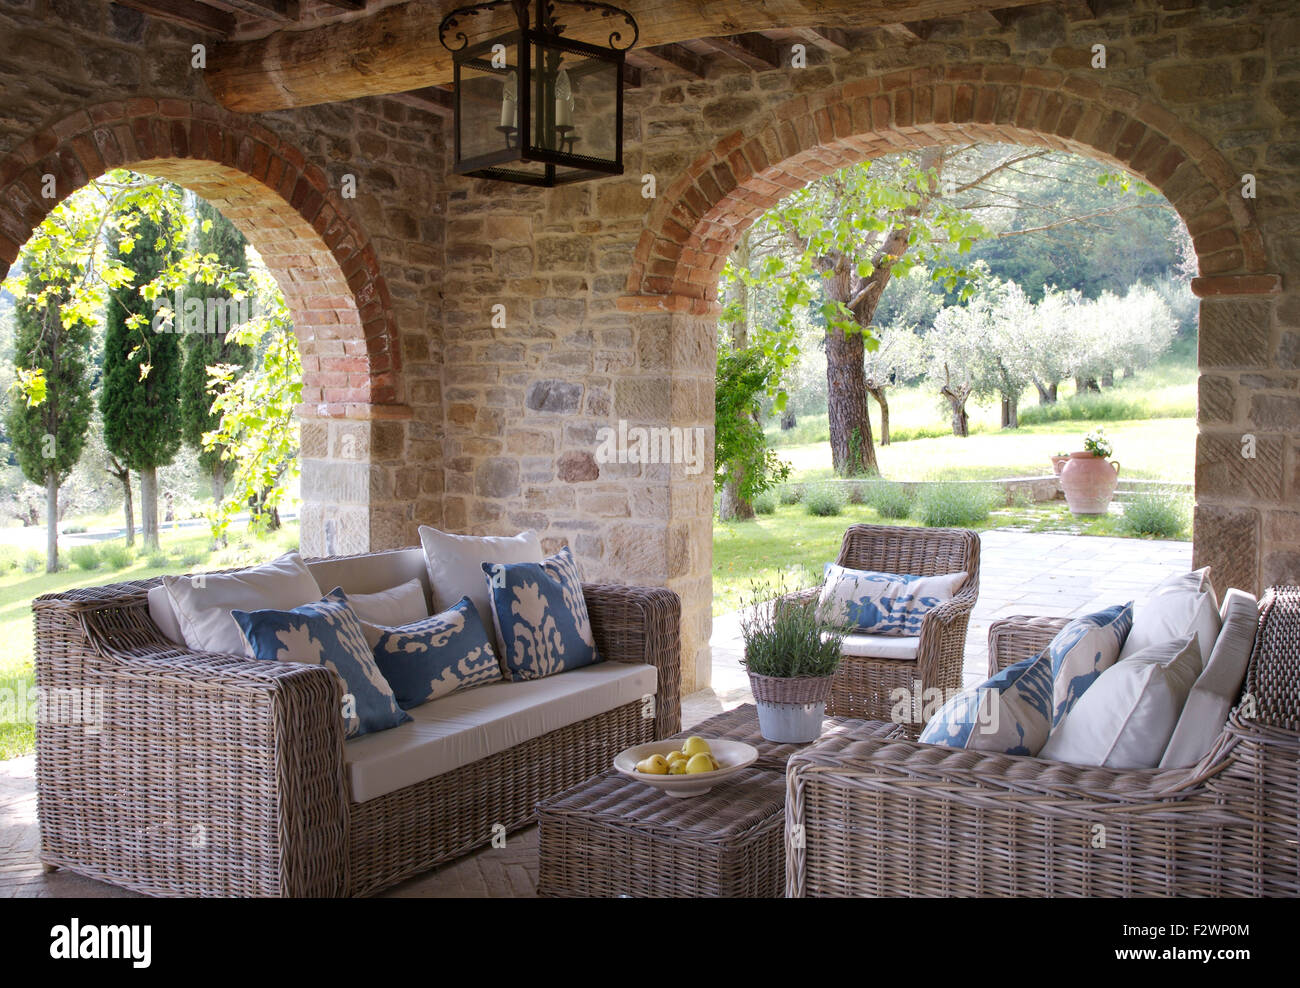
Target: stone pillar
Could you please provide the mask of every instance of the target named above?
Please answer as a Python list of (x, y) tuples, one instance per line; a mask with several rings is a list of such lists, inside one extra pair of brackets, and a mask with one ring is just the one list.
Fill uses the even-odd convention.
[(1244, 285), (1237, 279), (1200, 278), (1192, 286), (1200, 295), (1198, 422), (1195, 486), (1197, 502), (1194, 520), (1194, 566), (1211, 565), (1213, 581), (1220, 594), (1233, 585), (1258, 593), (1272, 584), (1300, 582), (1300, 514), (1290, 508), (1300, 496), (1295, 435), (1300, 434), (1300, 332), (1300, 299), (1237, 291)]
[[(398, 406), (369, 406), (368, 411), (375, 417), (359, 419), (300, 416), (301, 466), (301, 551), (304, 556), (339, 556), (417, 544), (416, 528), (419, 523), (437, 524), (441, 518), (416, 518), (420, 479), (418, 470), (404, 465), (408, 424), (403, 410)], [(382, 408), (402, 418), (383, 418)]]

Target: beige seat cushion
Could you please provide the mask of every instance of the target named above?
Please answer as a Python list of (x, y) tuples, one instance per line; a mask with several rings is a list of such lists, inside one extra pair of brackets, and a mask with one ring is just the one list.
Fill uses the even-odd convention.
[(906, 637), (865, 634), (851, 634), (845, 636), (842, 643), (842, 653), (847, 656), (879, 658), (899, 660), (916, 660), (920, 640), (918, 636)]
[(413, 722), (345, 743), (346, 769), (353, 801), (364, 802), (459, 768), (560, 728), (656, 693), (656, 671), (653, 666), (609, 661), (533, 681), (493, 683), (456, 693), (408, 710)]

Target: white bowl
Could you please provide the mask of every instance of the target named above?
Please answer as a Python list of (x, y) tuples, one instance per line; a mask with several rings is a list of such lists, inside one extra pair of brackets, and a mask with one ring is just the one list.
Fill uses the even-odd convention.
[(682, 741), (666, 740), (646, 743), (629, 748), (617, 755), (614, 760), (614, 768), (622, 774), (659, 789), (673, 797), (688, 797), (700, 795), (709, 791), (716, 785), (755, 763), (759, 754), (756, 748), (743, 742), (721, 739), (705, 739), (709, 745), (713, 755), (721, 764), (720, 768), (712, 772), (689, 775), (655, 775), (638, 772), (635, 768), (636, 763), (654, 754), (666, 755), (681, 748)]

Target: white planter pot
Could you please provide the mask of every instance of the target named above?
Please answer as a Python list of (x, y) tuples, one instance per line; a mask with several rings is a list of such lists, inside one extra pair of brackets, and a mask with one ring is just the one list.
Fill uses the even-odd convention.
[(825, 716), (825, 701), (804, 704), (780, 704), (760, 702), (756, 703), (761, 736), (766, 740), (781, 743), (808, 743), (816, 740), (820, 737)]

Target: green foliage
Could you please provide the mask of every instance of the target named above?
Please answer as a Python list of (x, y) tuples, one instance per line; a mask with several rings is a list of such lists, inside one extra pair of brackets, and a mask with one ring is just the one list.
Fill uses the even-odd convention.
[(789, 468), (767, 445), (766, 437), (758, 420), (762, 397), (768, 390), (777, 369), (771, 358), (758, 346), (739, 349), (719, 347), (717, 359), (717, 381), (715, 393), (715, 489), (721, 489), (732, 476), (739, 476), (738, 495), (747, 501), (788, 477)]
[(110, 570), (121, 570), (130, 566), (136, 561), (135, 553), (123, 543), (115, 541), (101, 545), (100, 554), (105, 566)]
[(228, 334), (230, 344), (255, 349), (256, 366), (246, 374), (239, 364), (221, 364), (210, 367), (209, 389), (214, 395), (212, 411), (220, 416), (218, 427), (203, 435), (204, 448), (222, 448), (224, 459), (236, 465), (225, 498), (209, 519), (214, 539), (223, 540), (235, 514), (252, 505), (248, 529), (263, 534), (272, 526), (276, 510), (299, 472), (297, 438), (292, 415), (302, 399), (302, 366), (288, 306), (269, 271), (259, 262), (250, 267), (246, 288), (256, 301), (256, 317)]
[(81, 457), (93, 404), (88, 377), (93, 324), (65, 316), (64, 309), (72, 303), (75, 293), (73, 280), (60, 285), (43, 282), (32, 273), (23, 284), (15, 312), (14, 358), (17, 374), (36, 372), (41, 376), (41, 388), (27, 393), (27, 401), (12, 401), (4, 423), (11, 447), (23, 474), (33, 483), (43, 487), (51, 477), (61, 486)]
[(914, 498), (901, 483), (879, 482), (870, 485), (866, 493), (866, 503), (876, 511), (883, 519), (896, 520), (906, 519), (912, 513)]
[(752, 507), (757, 515), (773, 515), (776, 511), (777, 503), (776, 498), (770, 491), (755, 497), (752, 503)]
[(145, 559), (146, 566), (150, 569), (159, 570), (167, 570), (171, 565), (172, 561), (164, 552), (155, 552), (148, 555)]
[(845, 493), (839, 484), (828, 484), (815, 487), (806, 492), (804, 498), (805, 511), (810, 515), (820, 517), (831, 517), (840, 515), (843, 511), (847, 500)]
[(1020, 425), (1028, 426), (1061, 421), (1121, 421), (1156, 418), (1186, 418), (1195, 416), (1195, 399), (1176, 404), (1155, 406), (1144, 396), (1126, 395), (1112, 392), (1078, 394), (1049, 404), (1035, 404), (1020, 410)]
[(781, 504), (786, 505), (799, 504), (803, 499), (805, 491), (803, 485), (799, 484), (783, 484), (777, 488), (779, 500)]
[(1183, 538), (1190, 524), (1190, 507), (1187, 496), (1168, 490), (1157, 490), (1135, 494), (1131, 499), (1123, 501), (1123, 512), (1119, 526), (1125, 534), (1170, 539)]
[(1002, 502), (1004, 495), (993, 485), (962, 483), (935, 483), (923, 485), (918, 492), (915, 503), (914, 516), (924, 525), (931, 527), (969, 527), (984, 522), (988, 517), (990, 512)]
[[(198, 453), (201, 467), (211, 473), (221, 465), (224, 451), (220, 446), (204, 447), (203, 436), (219, 428), (221, 418), (212, 409), (212, 395), (209, 390), (209, 367), (226, 363), (246, 370), (253, 357), (251, 348), (230, 342), (230, 326), (223, 332), (209, 332), (203, 332), (184, 336), (184, 362), (181, 380), (181, 422), (183, 443)], [(187, 297), (215, 299), (220, 302), (245, 297), (244, 292), (231, 280), (247, 273), (246, 240), (227, 218), (203, 199), (196, 203), (197, 228), (194, 233), (192, 248), (212, 264), (192, 280), (186, 290)]]
[(182, 358), (178, 335), (156, 318), (147, 296), (174, 263), (183, 240), (183, 230), (145, 215), (137, 221), (135, 238), (124, 238), (115, 251), (117, 260), (125, 267), (129, 260), (131, 276), (111, 289), (106, 307), (103, 378), (100, 399), (106, 448), (134, 471), (154, 469), (172, 463), (181, 445), (179, 396)]
[(790, 599), (783, 579), (776, 589), (769, 584), (754, 582), (740, 622), (745, 645), (743, 662), (749, 672), (764, 676), (782, 678), (823, 677), (832, 675), (840, 664), (842, 642), (846, 629), (828, 626), (818, 617), (816, 599)]
[(69, 553), (72, 564), (82, 570), (91, 571), (99, 569), (102, 564), (102, 560), (98, 548), (93, 545), (79, 545), (72, 548)]
[(1085, 436), (1083, 443), (1084, 450), (1100, 458), (1110, 458), (1113, 454), (1113, 445), (1109, 439), (1104, 433), (1104, 429), (1099, 427)]
[(19, 556), (14, 548), (6, 546), (0, 548), (0, 573), (8, 572), (19, 567), (20, 563)]
[(46, 560), (44, 555), (34, 550), (30, 550), (23, 556), (21, 564), (24, 573), (31, 574), (35, 573), (45, 568)]

